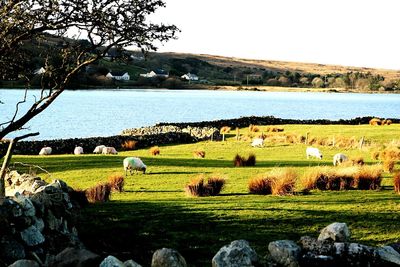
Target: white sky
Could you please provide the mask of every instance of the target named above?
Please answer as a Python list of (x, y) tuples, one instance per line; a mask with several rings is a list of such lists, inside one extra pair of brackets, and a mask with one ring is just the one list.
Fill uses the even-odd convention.
[(394, 69), (400, 69), (400, 0), (246, 0), (165, 0), (167, 7), (158, 11), (152, 21), (162, 21), (166, 23), (178, 25), (182, 32), (178, 35), (180, 39), (170, 41), (163, 46), (159, 46), (159, 52), (177, 52), (200, 53), (243, 58), (305, 62)]

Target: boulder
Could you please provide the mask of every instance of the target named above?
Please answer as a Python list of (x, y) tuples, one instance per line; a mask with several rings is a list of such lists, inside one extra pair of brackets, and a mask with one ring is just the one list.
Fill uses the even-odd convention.
[(52, 266), (65, 267), (73, 266), (77, 267), (98, 266), (101, 260), (100, 256), (88, 250), (84, 249), (70, 248), (71, 247), (64, 249), (64, 250), (55, 256), (53, 264), (49, 264)]
[(304, 250), (310, 252), (315, 255), (333, 255), (335, 250), (333, 243), (328, 240), (318, 240), (315, 238), (307, 236), (304, 236), (300, 238), (299, 243), (303, 249)]
[(349, 240), (350, 238), (350, 232), (346, 224), (347, 223), (339, 223), (335, 222), (322, 229), (320, 234), (318, 238), (318, 240), (322, 241), (323, 240), (331, 240), (335, 242), (345, 242)]
[(337, 242), (334, 243), (335, 251), (335, 257), (341, 264), (339, 265), (350, 266), (379, 266), (380, 259), (376, 252), (375, 248), (360, 244), (356, 243), (343, 243)]
[(27, 197), (17, 192), (14, 196), (13, 200), (18, 203), (21, 207), (24, 215), (27, 216), (35, 216), (36, 213), (35, 208), (31, 200)]
[(383, 246), (385, 247), (378, 248), (376, 251), (380, 258), (384, 263), (388, 263), (395, 264), (400, 266), (400, 255), (393, 247), (389, 246)]
[(43, 237), (42, 233), (33, 225), (20, 232), (21, 238), (25, 243), (28, 246), (35, 246), (40, 244), (44, 242), (45, 240), (44, 235)]
[(236, 240), (225, 246), (220, 249), (217, 254), (213, 257), (212, 262), (212, 267), (238, 267), (242, 266), (245, 267), (249, 267), (253, 266), (258, 263), (258, 257), (255, 251), (251, 248), (246, 240)]
[(39, 267), (39, 265), (36, 261), (30, 260), (19, 260), (10, 265), (7, 267)]
[(108, 256), (100, 263), (99, 267), (125, 267), (124, 263), (115, 257), (113, 256)]
[(187, 265), (185, 260), (178, 251), (171, 249), (167, 248), (163, 248), (154, 252), (152, 259), (151, 266), (154, 267), (186, 267)]
[(283, 266), (288, 267), (296, 267), (300, 266), (299, 263), (301, 248), (294, 242), (290, 240), (277, 240), (279, 241), (270, 242), (268, 246), (268, 249), (272, 259), (277, 263)]
[(141, 265), (132, 260), (128, 260), (124, 262), (124, 266), (127, 267), (142, 267)]

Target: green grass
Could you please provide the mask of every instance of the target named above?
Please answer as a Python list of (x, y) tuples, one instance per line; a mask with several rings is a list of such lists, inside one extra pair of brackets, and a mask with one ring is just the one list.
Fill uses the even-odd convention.
[[(39, 165), (53, 174), (45, 179), (62, 179), (72, 187), (85, 189), (106, 180), (109, 175), (115, 173), (123, 174), (122, 161), (126, 156), (139, 156), (148, 167), (148, 173), (129, 176), (125, 182), (125, 192), (112, 194), (111, 202), (91, 205), (83, 211), (79, 231), (80, 236), (89, 249), (101, 254), (113, 255), (123, 260), (130, 258), (146, 266), (150, 265), (152, 252), (163, 247), (175, 248), (185, 257), (190, 266), (210, 266), (212, 258), (221, 247), (237, 239), (247, 239), (261, 256), (266, 253), (268, 242), (279, 239), (290, 239), (297, 240), (304, 235), (317, 236), (322, 228), (333, 222), (346, 222), (350, 227), (353, 241), (371, 245), (380, 245), (399, 241), (400, 232), (399, 221), (400, 196), (395, 194), (392, 188), (392, 174), (384, 173), (383, 184), (388, 187), (380, 191), (351, 191), (329, 192), (314, 191), (309, 195), (300, 194), (282, 197), (250, 195), (247, 189), (248, 179), (277, 167), (291, 166), (301, 175), (309, 166), (332, 165), (332, 156), (340, 151), (350, 156), (362, 156), (368, 165), (378, 162), (371, 159), (370, 151), (353, 149), (346, 151), (329, 147), (320, 147), (324, 157), (322, 161), (314, 159), (307, 160), (305, 156), (306, 144), (275, 144), (260, 148), (252, 148), (249, 142), (235, 141), (233, 129), (226, 142), (202, 142), (194, 144), (165, 146), (160, 146), (161, 156), (150, 156), (148, 149), (144, 149), (121, 153), (115, 156), (103, 155), (90, 155), (76, 156), (72, 155), (36, 156), (15, 156), (12, 160), (32, 164)], [(400, 125), (376, 127), (365, 125), (352, 126), (284, 125), (285, 132), (304, 134), (308, 131), (315, 136), (329, 136), (336, 135), (365, 137), (375, 143), (383, 144), (397, 138), (400, 130)], [(204, 173), (206, 175), (216, 173), (228, 179), (225, 187), (220, 196), (203, 198), (187, 197), (183, 188), (192, 178)], [(256, 167), (233, 168), (233, 158), (238, 153), (245, 156), (253, 152), (257, 158)], [(194, 158), (192, 152), (196, 150), (203, 150), (207, 153), (204, 159)], [(248, 129), (241, 129), (241, 133), (246, 133)], [(18, 167), (22, 172), (27, 168)]]

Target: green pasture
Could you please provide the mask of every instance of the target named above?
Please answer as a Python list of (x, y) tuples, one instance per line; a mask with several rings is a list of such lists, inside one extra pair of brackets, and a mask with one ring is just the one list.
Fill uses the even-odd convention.
[[(111, 202), (90, 205), (82, 211), (82, 217), (78, 227), (80, 236), (89, 249), (103, 255), (113, 255), (123, 260), (131, 258), (145, 266), (150, 266), (152, 252), (163, 247), (175, 248), (187, 259), (189, 266), (210, 266), (212, 258), (221, 247), (236, 239), (247, 239), (260, 256), (265, 255), (269, 241), (281, 239), (297, 240), (304, 235), (317, 236), (321, 229), (332, 222), (346, 222), (350, 228), (353, 241), (371, 245), (381, 245), (400, 241), (400, 196), (393, 192), (392, 174), (384, 173), (383, 182), (384, 188), (379, 191), (313, 191), (307, 195), (300, 193), (290, 196), (262, 196), (249, 194), (247, 188), (249, 179), (274, 168), (293, 167), (301, 176), (308, 167), (320, 165), (332, 165), (332, 156), (340, 151), (350, 156), (362, 156), (368, 165), (379, 162), (371, 159), (371, 151), (400, 138), (400, 125), (380, 126), (359, 125), (355, 126), (283, 125), (285, 132), (300, 134), (308, 133), (318, 137), (340, 136), (362, 138), (375, 144), (370, 148), (345, 150), (331, 147), (319, 147), (324, 156), (324, 160), (306, 159), (305, 154), (306, 144), (268, 143), (264, 148), (252, 148), (249, 141), (236, 141), (234, 129), (228, 134), (225, 142), (205, 142), (160, 146), (161, 155), (152, 157), (147, 149), (122, 152), (117, 155), (89, 155), (14, 156), (13, 161), (40, 166), (50, 172), (51, 176), (37, 170), (39, 175), (47, 179), (62, 179), (74, 188), (85, 189), (107, 180), (108, 176), (115, 173), (123, 174), (122, 160), (128, 156), (139, 156), (148, 167), (148, 173), (128, 176), (125, 181), (125, 192), (112, 194)], [(184, 187), (192, 178), (202, 174), (207, 177), (214, 174), (227, 179), (225, 187), (220, 196), (199, 198), (185, 196)], [(257, 160), (256, 167), (234, 168), (232, 161), (236, 153), (246, 156), (254, 152)], [(204, 159), (193, 157), (193, 150), (203, 150), (207, 153)], [(16, 166), (19, 171), (29, 171), (27, 167)], [(246, 134), (248, 129), (241, 129), (241, 134)], [(261, 131), (267, 130), (261, 126)]]

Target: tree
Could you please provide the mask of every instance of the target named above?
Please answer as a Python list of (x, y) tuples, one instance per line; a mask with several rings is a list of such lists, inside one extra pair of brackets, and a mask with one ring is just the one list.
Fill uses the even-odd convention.
[(93, 63), (104, 57), (111, 48), (119, 48), (134, 45), (146, 51), (151, 50), (156, 50), (154, 43), (157, 41), (164, 42), (176, 37), (177, 27), (173, 25), (155, 24), (147, 21), (148, 16), (153, 13), (160, 7), (164, 7), (165, 3), (160, 0), (4, 0), (0, 2), (0, 57), (0, 79), (23, 79), (28, 91), (36, 67), (32, 63), (32, 59), (40, 55), (45, 63), (43, 67), (46, 71), (41, 77), (41, 91), (25, 113), (20, 115), (19, 106), (27, 101), (26, 96), (16, 104), (15, 112), (8, 117), (5, 122), (0, 122), (0, 140), (8, 134), (23, 128), (26, 123), (44, 110), (66, 89), (73, 78), (88, 65)]

